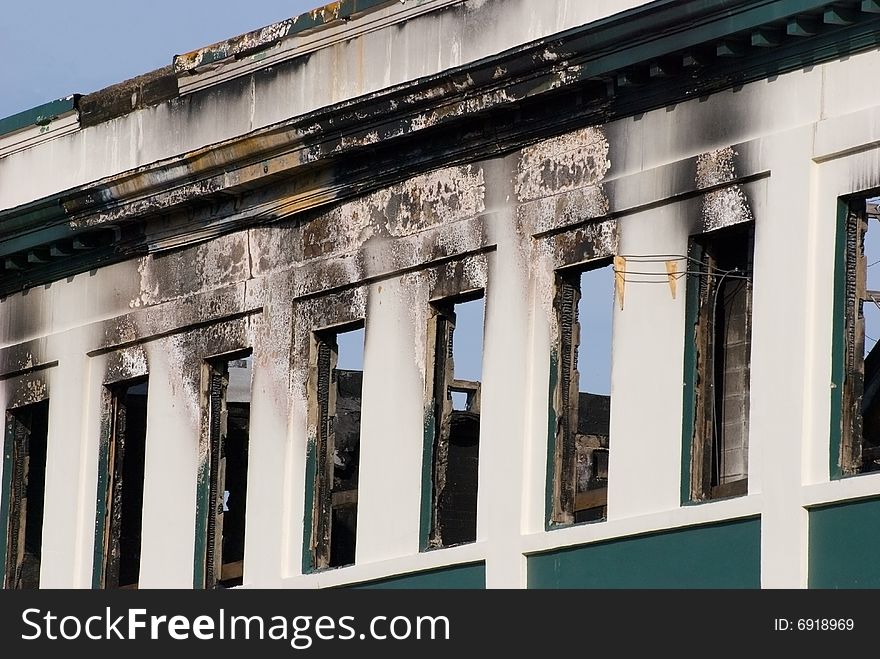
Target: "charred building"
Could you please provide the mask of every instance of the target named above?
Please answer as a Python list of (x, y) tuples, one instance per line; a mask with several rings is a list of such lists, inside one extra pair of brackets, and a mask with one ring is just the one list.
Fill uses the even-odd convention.
[(495, 587), (738, 587), (879, 586), (880, 571), (867, 554), (878, 538), (880, 435), (880, 280), (876, 197), (880, 196), (880, 88), (870, 83), (879, 63), (880, 1), (686, 0), (571, 2), (564, 0), (347, 0), (175, 58), (170, 66), (95, 93), (71, 96), (0, 121), (0, 397), (6, 413), (0, 507), (0, 575), (6, 588), (414, 586)]

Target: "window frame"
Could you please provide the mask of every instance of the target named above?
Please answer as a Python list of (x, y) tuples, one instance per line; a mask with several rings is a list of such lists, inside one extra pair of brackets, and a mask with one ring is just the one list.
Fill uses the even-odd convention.
[(866, 469), (866, 452), (870, 452), (872, 462), (880, 458), (880, 446), (866, 449), (864, 445), (864, 417), (862, 407), (864, 398), (867, 356), (865, 352), (866, 325), (863, 304), (871, 299), (867, 281), (867, 256), (864, 246), (870, 220), (874, 216), (867, 211), (868, 200), (876, 198), (880, 191), (874, 190), (838, 199), (834, 300), (832, 364), (831, 415), (829, 463), (830, 478), (835, 479), (872, 473), (878, 469)]
[[(549, 449), (548, 458), (548, 528), (569, 526), (578, 523), (594, 523), (607, 519), (607, 485), (579, 495), (577, 491), (577, 433), (579, 416), (580, 384), (578, 364), (578, 354), (580, 343), (580, 328), (579, 305), (582, 295), (580, 277), (585, 273), (602, 269), (614, 264), (613, 255), (606, 255), (580, 263), (559, 268), (554, 271), (553, 311), (557, 329), (556, 341), (551, 350)], [(582, 522), (575, 522), (577, 512), (602, 509), (601, 518)], [(614, 289), (608, 302), (613, 314), (613, 307), (616, 302)], [(609, 447), (591, 447), (597, 450), (610, 451), (610, 434), (609, 430)], [(613, 328), (612, 341), (607, 347), (613, 351)], [(578, 498), (587, 505), (578, 506)]]
[(324, 328), (312, 330), (310, 338), (308, 388), (308, 412), (310, 435), (314, 434), (315, 439), (314, 448), (308, 456), (308, 470), (306, 486), (310, 496), (306, 496), (306, 537), (307, 549), (303, 556), (305, 572), (318, 571), (354, 564), (332, 565), (332, 521), (334, 508), (357, 506), (357, 489), (341, 492), (333, 492), (334, 455), (335, 439), (334, 420), (336, 416), (337, 389), (334, 385), (332, 375), (337, 366), (338, 352), (337, 336), (349, 332), (364, 329), (366, 342), (366, 323), (364, 317)]
[[(32, 588), (22, 583), (22, 571), (26, 554), (28, 495), (28, 485), (31, 474), (31, 443), (34, 430), (34, 413), (37, 407), (44, 407), (46, 416), (46, 436), (42, 438), (44, 445), (44, 471), (48, 452), (49, 425), (49, 398), (42, 399), (6, 409), (4, 440), (3, 488), (0, 509), (3, 531), (2, 562), (0, 566), (0, 581), (5, 589)], [(43, 480), (43, 507), (45, 510), (45, 470)], [(42, 513), (39, 524), (42, 544)], [(36, 586), (39, 587), (39, 572)]]
[[(745, 231), (748, 269), (746, 284), (747, 386), (745, 414), (747, 421), (750, 413), (751, 379), (751, 357), (753, 314), (753, 286), (755, 235), (755, 222), (748, 220), (725, 227), (692, 235), (689, 237), (686, 294), (685, 347), (685, 377), (682, 452), (682, 504), (690, 504), (748, 495), (748, 466), (744, 478), (721, 484), (712, 484), (713, 454), (716, 421), (711, 407), (717, 402), (714, 387), (716, 338), (709, 317), (713, 305), (717, 303), (717, 287), (721, 285), (725, 275), (718, 279), (708, 274), (713, 267), (715, 257), (709, 254), (705, 243), (716, 239), (721, 232)], [(706, 257), (714, 260), (707, 264)], [(747, 454), (751, 444), (745, 448)]]
[[(226, 473), (226, 446), (229, 411), (227, 394), (229, 383), (229, 362), (253, 356), (252, 348), (244, 348), (204, 360), (202, 367), (202, 393), (205, 404), (202, 411), (202, 429), (201, 444), (208, 457), (199, 465), (197, 503), (196, 507), (197, 523), (196, 531), (194, 587), (210, 589), (221, 587), (223, 581), (243, 576), (243, 558), (239, 566), (223, 561), (223, 538), (224, 518), (222, 512)], [(238, 573), (224, 575), (231, 570), (235, 572), (237, 567)]]
[[(121, 471), (124, 467), (125, 437), (127, 430), (127, 409), (120, 407), (120, 393), (141, 384), (147, 384), (147, 400), (149, 400), (149, 376), (147, 373), (104, 384), (102, 393), (103, 415), (102, 440), (99, 453), (99, 462), (95, 533), (95, 555), (93, 577), (93, 588), (137, 588), (139, 581), (134, 584), (118, 585), (119, 572), (122, 514), (121, 509), (118, 516), (114, 515), (116, 505), (121, 505), (124, 482)], [(144, 449), (145, 453), (148, 436), (149, 418), (148, 407), (145, 412)], [(145, 473), (140, 486), (145, 487), (146, 477)], [(140, 511), (142, 526), (143, 520), (143, 501)], [(121, 419), (123, 425), (122, 436), (119, 427)], [(141, 526), (141, 544), (143, 542), (143, 530)], [(121, 447), (122, 460), (118, 460)]]
[[(455, 379), (452, 345), (455, 327), (455, 306), (481, 299), (487, 301), (485, 288), (475, 288), (429, 301), (426, 348), (425, 409), (429, 412), (426, 416), (423, 456), (424, 469), (422, 494), (421, 551), (446, 548), (453, 545), (444, 542), (440, 522), (440, 497), (447, 481), (448, 456), (453, 408), (451, 393), (465, 393), (467, 397), (467, 411), (480, 414), (482, 383)], [(485, 340), (485, 310), (484, 306), (484, 334), (481, 343)]]

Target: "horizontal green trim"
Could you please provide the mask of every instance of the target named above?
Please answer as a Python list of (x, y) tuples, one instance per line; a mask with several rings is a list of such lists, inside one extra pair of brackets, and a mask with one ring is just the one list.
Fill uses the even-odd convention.
[(60, 116), (75, 110), (77, 95), (72, 95), (65, 98), (55, 100), (10, 116), (0, 120), (0, 135), (4, 135), (35, 125), (44, 125)]
[(880, 543), (880, 498), (820, 507), (809, 510), (809, 553), (808, 584), (810, 588), (839, 589), (865, 588), (870, 589), (880, 588), (880, 563), (876, 560)]
[(760, 588), (760, 518), (752, 518), (717, 524), (698, 526), (556, 550), (528, 557), (528, 588), (684, 588), (691, 589), (714, 588)]
[(481, 562), (467, 565), (462, 565), (402, 575), (389, 578), (356, 584), (348, 587), (359, 589), (485, 589), (485, 564)]

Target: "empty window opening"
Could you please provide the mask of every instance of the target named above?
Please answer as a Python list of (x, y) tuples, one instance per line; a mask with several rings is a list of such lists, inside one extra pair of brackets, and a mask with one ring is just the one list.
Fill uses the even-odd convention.
[(6, 540), (5, 587), (11, 589), (35, 589), (39, 587), (44, 501), (46, 456), (48, 427), (48, 400), (7, 411), (6, 420), (4, 473), (8, 481), (4, 494), (8, 502), (8, 515)]
[(556, 430), (554, 460), (554, 502), (551, 522), (559, 524), (567, 524), (603, 520), (607, 512), (608, 462), (610, 443), (611, 367), (612, 322), (614, 298), (614, 275), (611, 263), (562, 272), (558, 275), (555, 303), (558, 329), (557, 364), (558, 375), (554, 397), (556, 413)]
[(880, 347), (880, 243), (880, 198), (854, 201), (850, 206), (846, 222), (846, 276), (845, 285), (846, 307), (845, 329), (846, 361), (843, 398), (843, 431), (840, 462), (844, 474), (865, 473), (880, 470)]
[(747, 494), (749, 431), (749, 382), (750, 364), (753, 225), (749, 223), (709, 233), (695, 239), (691, 250), (699, 280), (691, 279), (690, 285), (698, 285), (698, 309), (695, 327), (696, 365), (697, 369), (695, 423), (692, 446), (691, 481), (691, 497), (696, 500), (726, 497)]
[(476, 541), (481, 380), (483, 341), (484, 297), (447, 301), (432, 305), (430, 321), (433, 340), (433, 377), (430, 383), (429, 397), (433, 408), (431, 523), (428, 541), (428, 547), (442, 547)]
[(247, 476), (252, 356), (248, 354), (214, 360), (207, 364), (209, 396), (208, 478), (206, 492), (203, 484), (202, 496), (208, 497), (202, 514), (206, 517), (204, 546), (204, 587), (208, 588), (237, 586), (242, 584), (245, 541), (245, 522), (247, 495)]
[(361, 403), (363, 372), (364, 329), (361, 325), (350, 329), (316, 333), (315, 398), (318, 427), (318, 434), (315, 508), (313, 516), (313, 541), (314, 567), (319, 568), (346, 566), (354, 563), (356, 543)]
[(147, 379), (143, 378), (111, 387), (111, 436), (109, 450), (107, 499), (105, 529), (105, 544), (103, 587), (108, 588), (137, 588), (140, 568), (145, 452), (147, 424)]

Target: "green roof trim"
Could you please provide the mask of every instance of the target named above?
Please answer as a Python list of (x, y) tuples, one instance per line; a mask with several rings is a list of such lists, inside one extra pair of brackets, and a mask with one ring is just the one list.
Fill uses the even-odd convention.
[(374, 9), (395, 4), (400, 0), (342, 0), (321, 6), (296, 16), (275, 23), (184, 54), (175, 55), (173, 59), (173, 69), (178, 74), (231, 57), (247, 55), (272, 46), (293, 35), (345, 21), (358, 14)]
[(46, 125), (53, 120), (76, 109), (76, 102), (79, 95), (73, 95), (55, 100), (10, 116), (6, 118), (0, 118), (0, 136), (8, 134), (34, 125), (41, 126)]

